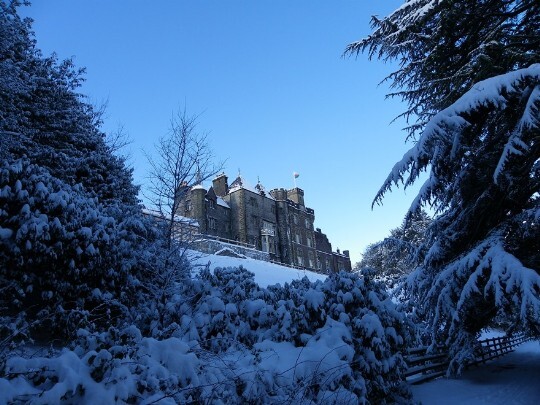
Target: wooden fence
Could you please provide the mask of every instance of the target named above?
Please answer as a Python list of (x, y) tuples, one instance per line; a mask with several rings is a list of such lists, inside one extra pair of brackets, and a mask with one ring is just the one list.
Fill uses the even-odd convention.
[(498, 337), (481, 340), (475, 351), (475, 360), (472, 364), (486, 363), (485, 362), (499, 357), (513, 351), (515, 347), (531, 339), (523, 334), (517, 334), (519, 335)]
[[(407, 380), (410, 384), (419, 384), (424, 382), (441, 376), (445, 374), (450, 361), (448, 352), (440, 348), (432, 350), (428, 353), (428, 346), (409, 349), (404, 357), (408, 367), (405, 376)], [(479, 364), (499, 357), (513, 351), (516, 346), (530, 339), (521, 333), (513, 336), (505, 336), (485, 339), (478, 341), (475, 350), (475, 360), (469, 363), (469, 366)]]

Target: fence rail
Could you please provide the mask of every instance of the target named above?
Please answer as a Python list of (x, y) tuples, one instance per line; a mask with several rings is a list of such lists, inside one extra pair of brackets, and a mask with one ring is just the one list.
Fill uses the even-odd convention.
[[(413, 385), (422, 383), (441, 376), (445, 374), (450, 362), (449, 355), (444, 349), (440, 348), (433, 349), (428, 352), (428, 346), (411, 348), (404, 357), (408, 367), (405, 376), (408, 382)], [(513, 351), (516, 346), (530, 339), (523, 334), (512, 335), (485, 339), (478, 341), (475, 350), (475, 360), (469, 363), (468, 366), (475, 365), (497, 358)]]
[(519, 334), (514, 336), (508, 336), (498, 337), (481, 340), (475, 351), (475, 360), (472, 364), (486, 363), (484, 362), (497, 358), (513, 351), (516, 346), (531, 339), (523, 334)]
[(405, 373), (406, 380), (411, 384), (415, 385), (438, 377), (444, 375), (449, 364), (449, 358), (448, 353), (443, 351), (439, 348), (434, 349), (428, 353), (428, 346), (409, 349), (407, 354), (404, 356), (408, 367), (407, 371)]

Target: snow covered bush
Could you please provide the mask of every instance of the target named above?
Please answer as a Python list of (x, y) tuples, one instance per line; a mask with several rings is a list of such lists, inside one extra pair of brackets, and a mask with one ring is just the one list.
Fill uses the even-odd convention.
[(0, 293), (0, 336), (15, 337), (27, 339), (31, 329), (40, 328), (42, 334), (65, 336), (85, 325), (92, 327), (124, 319), (128, 313), (127, 302), (136, 304), (141, 295), (132, 293), (143, 277), (140, 256), (145, 239), (153, 239), (152, 232), (141, 215), (137, 197), (138, 188), (132, 183), (132, 172), (105, 142), (105, 135), (100, 129), (100, 114), (78, 91), (83, 80), (83, 69), (77, 69), (71, 60), (59, 61), (55, 55), (44, 57), (36, 46), (30, 19), (21, 17), (17, 11), (24, 2), (16, 1), (0, 2)]
[[(347, 272), (331, 276), (324, 282), (311, 283), (307, 278), (295, 281), (282, 287), (278, 285), (263, 289), (254, 282), (253, 274), (240, 269), (215, 269), (215, 275), (205, 270), (184, 289), (190, 293), (189, 301), (185, 299), (178, 306), (182, 314), (176, 334), (197, 340), (201, 349), (217, 354), (225, 351), (243, 353), (248, 349), (280, 352), (279, 360), (293, 369), (302, 368), (303, 372), (293, 373), (297, 392), (294, 397), (315, 400), (326, 396), (346, 395), (379, 403), (407, 396), (402, 384), (402, 372), (405, 366), (400, 353), (408, 341), (410, 327), (403, 314), (397, 311), (381, 284)], [(303, 359), (301, 365), (283, 355), (287, 350)], [(281, 380), (280, 373), (287, 369), (274, 366), (274, 379)], [(311, 350), (320, 345), (328, 351), (319, 351), (316, 356)], [(341, 353), (337, 359), (329, 360), (337, 353)], [(260, 387), (256, 390), (276, 389)], [(265, 357), (260, 353), (257, 358)]]
[(136, 282), (130, 273), (132, 265), (130, 258), (133, 248), (133, 228), (127, 220), (125, 224), (118, 224), (100, 205), (79, 186), (70, 186), (53, 177), (44, 169), (32, 164), (26, 158), (10, 163), (4, 161), (0, 169), (0, 278), (2, 287), (1, 314), (10, 317), (24, 311), (35, 328), (44, 333), (65, 336), (83, 326), (94, 324), (106, 324), (119, 315), (128, 313), (125, 303), (133, 299), (131, 295)]
[(178, 310), (179, 323), (170, 325), (158, 338), (145, 337), (133, 326), (94, 333), (81, 330), (72, 350), (65, 349), (55, 357), (28, 359), (11, 357), (0, 372), (0, 401), (31, 400), (37, 403), (57, 402), (61, 399), (71, 402), (113, 401), (147, 403), (160, 399), (166, 403), (200, 402), (247, 403), (404, 403), (410, 398), (402, 377), (404, 365), (401, 355), (408, 335), (406, 319), (395, 308), (381, 285), (355, 275), (343, 273), (329, 277), (325, 282), (311, 283), (304, 279), (282, 287), (260, 288), (253, 280), (253, 274), (241, 269), (218, 269), (215, 274), (204, 271), (190, 282), (186, 280), (170, 304)]
[(151, 223), (144, 224), (148, 236), (144, 244), (138, 244), (144, 249), (139, 252), (131, 252), (139, 280), (138, 291), (142, 305), (133, 305), (131, 309), (133, 319), (144, 335), (158, 337), (169, 336), (178, 324), (179, 320), (178, 303), (183, 300), (182, 289), (191, 284), (191, 265), (186, 256), (186, 247), (181, 243), (172, 242), (163, 236), (162, 222), (154, 222), (153, 218), (144, 218)]
[(74, 350), (63, 349), (56, 357), (23, 359), (19, 357), (10, 358), (2, 374), (7, 377), (0, 379), (0, 402), (5, 403), (17, 400), (41, 404), (60, 403), (66, 401), (70, 403), (139, 403), (144, 399), (146, 403), (161, 399), (161, 403), (185, 403), (191, 400), (190, 389), (182, 389), (200, 385), (198, 375), (200, 361), (187, 344), (176, 338), (171, 338), (158, 341), (152, 338), (143, 338), (136, 327), (129, 327), (121, 330), (113, 328), (106, 332), (91, 334), (81, 329)]

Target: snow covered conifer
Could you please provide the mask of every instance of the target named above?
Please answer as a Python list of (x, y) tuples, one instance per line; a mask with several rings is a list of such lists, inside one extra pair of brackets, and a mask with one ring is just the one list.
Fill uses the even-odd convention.
[(34, 163), (46, 168), (54, 176), (71, 185), (81, 183), (87, 191), (94, 192), (102, 204), (109, 205), (120, 203), (134, 206), (138, 203), (137, 196), (138, 189), (132, 184), (132, 171), (125, 167), (123, 159), (113, 154), (107, 146), (104, 133), (99, 130), (100, 114), (77, 92), (83, 80), (84, 69), (77, 69), (72, 60), (58, 61), (56, 54), (45, 58), (36, 47), (30, 19), (22, 19), (18, 13), (20, 1), (0, 2), (0, 158), (16, 160), (24, 155)]
[(410, 209), (410, 213), (417, 211), (425, 204), (431, 205), (437, 213), (425, 245), (426, 258), (409, 279), (411, 292), (418, 302), (418, 310), (429, 322), (429, 331), (433, 339), (450, 347), (454, 359), (450, 371), (458, 371), (470, 353), (469, 349), (480, 329), (486, 326), (497, 316), (510, 322), (510, 330), (523, 327), (535, 334), (540, 334), (540, 233), (538, 222), (540, 215), (540, 3), (534, 0), (507, 1), (501, 0), (471, 0), (450, 1), (416, 0), (407, 2), (384, 19), (373, 18), (373, 33), (365, 39), (348, 45), (346, 53), (353, 54), (366, 50), (371, 57), (399, 61), (399, 68), (387, 77), (396, 91), (392, 96), (401, 96), (409, 105), (403, 116), (415, 120), (408, 128), (408, 137), (416, 140), (415, 144), (394, 167), (374, 200), (380, 203), (385, 193), (398, 184), (411, 185), (424, 170), (430, 174)]
[(0, 315), (15, 316), (19, 312), (24, 312), (34, 324), (34, 329), (49, 333), (57, 333), (57, 337), (75, 332), (78, 327), (93, 325), (107, 325), (112, 318), (127, 314), (126, 304), (136, 302), (133, 296), (135, 282), (132, 272), (134, 264), (129, 261), (133, 253), (130, 248), (133, 243), (132, 224), (118, 222), (106, 213), (95, 198), (88, 195), (80, 185), (72, 187), (52, 176), (43, 168), (29, 163), (26, 158), (0, 167), (0, 283), (2, 290), (0, 301)]
[(390, 231), (390, 235), (382, 241), (371, 244), (366, 248), (362, 256), (362, 260), (357, 265), (358, 269), (370, 268), (375, 270), (375, 276), (382, 281), (389, 287), (393, 287), (398, 280), (412, 271), (421, 259), (423, 253), (420, 248), (425, 238), (426, 232), (431, 220), (425, 211), (421, 210), (411, 216), (408, 220), (404, 220), (401, 226)]
[(89, 325), (99, 318), (102, 323), (126, 313), (125, 303), (138, 301), (131, 294), (140, 281), (138, 257), (143, 237), (151, 233), (141, 217), (137, 196), (138, 189), (132, 182), (132, 173), (106, 143), (100, 128), (99, 113), (77, 92), (83, 79), (83, 70), (76, 68), (71, 60), (58, 61), (55, 55), (44, 58), (36, 47), (30, 19), (20, 17), (18, 10), (23, 1), (0, 2), (0, 265), (1, 291), (0, 304), (1, 328), (7, 324), (8, 317), (24, 313), (43, 327), (45, 322), (68, 333), (77, 326)]

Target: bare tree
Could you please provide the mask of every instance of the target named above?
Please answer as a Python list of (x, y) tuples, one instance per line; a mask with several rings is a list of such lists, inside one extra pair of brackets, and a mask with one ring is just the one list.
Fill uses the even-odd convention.
[(182, 200), (186, 193), (191, 187), (204, 181), (218, 173), (223, 168), (223, 163), (216, 163), (208, 142), (208, 134), (197, 131), (198, 115), (189, 115), (185, 107), (172, 116), (168, 135), (161, 138), (155, 146), (157, 158), (146, 154), (148, 160), (151, 167), (149, 175), (150, 182), (145, 195), (161, 217), (166, 220), (165, 236), (167, 240), (167, 247), (170, 248), (175, 238), (177, 230), (175, 217)]
[(130, 155), (124, 155), (121, 151), (127, 146), (133, 143), (133, 141), (129, 134), (127, 133), (123, 124), (119, 124), (116, 130), (106, 133), (105, 141), (107, 146), (112, 153), (118, 155), (124, 156), (126, 160), (130, 158)]

